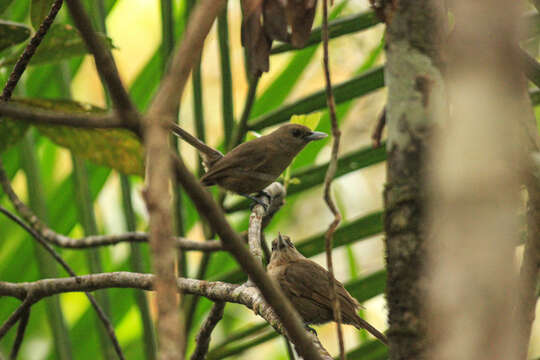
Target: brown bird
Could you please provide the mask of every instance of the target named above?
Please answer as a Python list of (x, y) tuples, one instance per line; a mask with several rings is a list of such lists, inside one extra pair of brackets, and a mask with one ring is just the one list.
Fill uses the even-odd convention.
[[(333, 314), (330, 295), (331, 291), (329, 280), (329, 273), (325, 268), (303, 256), (295, 247), (288, 236), (279, 235), (272, 243), (272, 255), (267, 269), (269, 275), (279, 283), (282, 289), (306, 324), (320, 324), (335, 320)], [(387, 337), (357, 315), (357, 310), (360, 306), (357, 300), (351, 296), (341, 283), (334, 278), (336, 289), (336, 294), (339, 299), (342, 323), (352, 325), (359, 329), (365, 329), (383, 343), (387, 344)]]
[(276, 180), (285, 169), (289, 166), (293, 159), (309, 142), (325, 138), (327, 134), (314, 131), (305, 126), (297, 124), (286, 124), (271, 133), (239, 145), (225, 155), (212, 148), (174, 124), (170, 124), (173, 132), (198, 150), (203, 158), (203, 163), (207, 171), (200, 179), (204, 186), (218, 185), (226, 189), (257, 201), (249, 195), (260, 192), (267, 186)]

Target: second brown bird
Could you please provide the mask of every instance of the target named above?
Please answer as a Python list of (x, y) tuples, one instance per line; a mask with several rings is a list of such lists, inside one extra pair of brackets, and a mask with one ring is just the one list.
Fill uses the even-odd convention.
[[(335, 320), (333, 315), (331, 299), (331, 291), (328, 271), (317, 263), (304, 257), (295, 247), (288, 237), (280, 235), (272, 243), (272, 253), (270, 262), (267, 269), (270, 276), (277, 281), (285, 294), (307, 324), (320, 324)], [(387, 344), (387, 337), (366, 321), (358, 316), (357, 311), (360, 306), (357, 300), (352, 297), (340, 282), (333, 278), (340, 305), (342, 323), (352, 325), (359, 329), (365, 329), (383, 343)]]

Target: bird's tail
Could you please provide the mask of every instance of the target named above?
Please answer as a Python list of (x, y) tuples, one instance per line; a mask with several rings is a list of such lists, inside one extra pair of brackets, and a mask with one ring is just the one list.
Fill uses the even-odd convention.
[(209, 168), (218, 160), (224, 156), (221, 152), (209, 146), (174, 123), (170, 121), (169, 126), (171, 130), (174, 134), (182, 139), (197, 149), (201, 154), (205, 167)]
[(357, 315), (355, 318), (355, 322), (351, 325), (353, 325), (358, 329), (364, 329), (366, 330), (385, 345), (388, 345), (388, 341), (386, 336), (366, 321)]

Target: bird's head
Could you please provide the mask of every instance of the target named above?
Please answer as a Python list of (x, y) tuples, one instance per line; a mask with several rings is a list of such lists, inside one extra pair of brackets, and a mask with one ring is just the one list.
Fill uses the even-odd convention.
[(284, 263), (305, 257), (297, 250), (292, 242), (288, 236), (278, 233), (278, 237), (272, 241), (272, 252), (271, 256), (270, 263), (276, 265), (279, 263)]
[(290, 123), (280, 127), (271, 134), (272, 136), (277, 138), (282, 147), (285, 147), (288, 151), (296, 153), (303, 149), (303, 147), (312, 141), (319, 140), (327, 137), (326, 133), (314, 131), (303, 125)]

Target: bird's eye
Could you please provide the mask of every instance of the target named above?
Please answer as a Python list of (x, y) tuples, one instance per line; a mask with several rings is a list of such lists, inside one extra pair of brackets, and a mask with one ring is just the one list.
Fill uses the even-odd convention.
[(300, 129), (295, 129), (292, 131), (292, 135), (295, 137), (299, 137), (301, 134), (302, 133)]
[(276, 250), (277, 246), (277, 243), (276, 242), (272, 242), (272, 251)]

